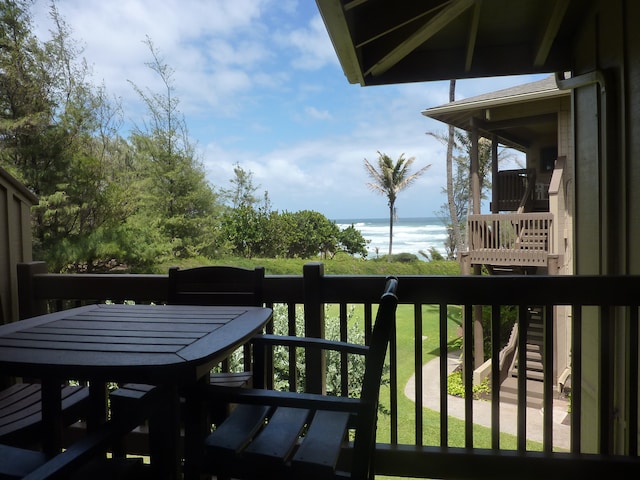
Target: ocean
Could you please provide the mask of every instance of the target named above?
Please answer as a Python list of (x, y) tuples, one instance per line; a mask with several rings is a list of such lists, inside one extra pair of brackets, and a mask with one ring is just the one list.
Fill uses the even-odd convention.
[[(406, 252), (416, 254), (420, 260), (428, 260), (420, 254), (420, 250), (428, 253), (432, 246), (442, 254), (446, 255), (444, 244), (446, 237), (446, 228), (441, 219), (434, 217), (417, 217), (415, 218), (400, 218), (394, 221), (393, 236), (393, 254)], [(367, 246), (369, 252), (368, 258), (373, 259), (388, 253), (389, 245), (389, 218), (378, 218), (374, 219), (335, 219), (336, 223), (341, 230), (353, 224), (355, 228), (361, 232), (366, 241), (370, 241)]]

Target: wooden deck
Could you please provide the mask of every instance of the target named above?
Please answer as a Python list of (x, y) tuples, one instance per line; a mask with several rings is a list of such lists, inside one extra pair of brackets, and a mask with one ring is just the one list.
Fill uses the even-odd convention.
[[(638, 325), (640, 276), (513, 276), (400, 276), (398, 292), (402, 308), (411, 312), (402, 316), (403, 321), (413, 321), (414, 337), (401, 343), (393, 339), (390, 352), (389, 392), (383, 401), (390, 414), (379, 415), (378, 422), (388, 434), (378, 438), (375, 472), (380, 475), (434, 478), (508, 479), (517, 471), (521, 478), (559, 480), (591, 474), (624, 478), (629, 469), (640, 470), (638, 442), (638, 411), (637, 382), (632, 382), (625, 431), (615, 434), (624, 436), (623, 449), (613, 444), (615, 400), (608, 387), (621, 368), (617, 359), (626, 358), (626, 376), (638, 379)], [(570, 341), (572, 346), (572, 420), (569, 452), (554, 449), (556, 431), (553, 416), (556, 398), (553, 348), (544, 348), (541, 421), (543, 430), (541, 451), (532, 451), (527, 447), (528, 431), (526, 400), (527, 381), (518, 376), (517, 443), (516, 449), (506, 449), (501, 442), (499, 385), (495, 385), (491, 400), (491, 445), (478, 445), (473, 433), (477, 413), (473, 410), (471, 375), (467, 376), (463, 442), (452, 438), (447, 395), (439, 395), (439, 421), (428, 421), (421, 393), (425, 385), (437, 382), (442, 393), (447, 390), (446, 357), (436, 378), (424, 378), (421, 367), (424, 363), (423, 316), (426, 308), (441, 321), (439, 345), (446, 350), (450, 340), (447, 323), (453, 309), (462, 310), (462, 329), (473, 330), (473, 305), (485, 305), (493, 310), (502, 305), (516, 305), (523, 316), (529, 305), (543, 305), (543, 343), (548, 346), (557, 343), (552, 326), (559, 320), (558, 308), (571, 308)], [(384, 282), (384, 276), (324, 275), (322, 264), (311, 263), (304, 266), (302, 275), (266, 275), (264, 296), (266, 304), (283, 306), (291, 325), (295, 324), (296, 310), (304, 306), (306, 335), (322, 336), (325, 304), (340, 305), (339, 321), (346, 331), (351, 306), (358, 305), (364, 313), (363, 329), (370, 333), (377, 300), (371, 292), (380, 291)], [(61, 307), (110, 298), (140, 302), (163, 302), (167, 275), (62, 275), (32, 272), (31, 278), (22, 279), (21, 299), (30, 299), (29, 306)], [(629, 322), (629, 333), (625, 351), (613, 356), (602, 354), (596, 359), (582, 354), (581, 343), (589, 327), (607, 331), (618, 321), (619, 314)], [(325, 377), (322, 363), (315, 364), (312, 358), (307, 364), (310, 388), (322, 388)], [(415, 376), (416, 393), (407, 412), (400, 397), (406, 394), (400, 381), (407, 373)], [(584, 418), (599, 428), (598, 440), (584, 445), (581, 431)], [(581, 389), (583, 368), (599, 368), (600, 384)], [(403, 354), (415, 357), (414, 372), (399, 372), (399, 348)], [(410, 427), (403, 423), (402, 429), (411, 428), (412, 438), (401, 438), (399, 418), (409, 419)], [(524, 335), (518, 350), (519, 363), (527, 363)], [(463, 369), (473, 370), (471, 356), (464, 356)], [(600, 352), (609, 352), (606, 338), (598, 347)], [(494, 343), (498, 343), (499, 327), (491, 330)], [(471, 339), (465, 338), (464, 349), (472, 351)], [(591, 406), (595, 397), (600, 407), (582, 410)], [(529, 330), (526, 321), (520, 331)], [(491, 356), (498, 359), (498, 350)]]

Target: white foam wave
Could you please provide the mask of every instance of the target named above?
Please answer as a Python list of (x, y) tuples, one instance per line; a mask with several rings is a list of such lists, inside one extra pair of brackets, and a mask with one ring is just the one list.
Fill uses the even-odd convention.
[[(413, 253), (421, 259), (425, 259), (420, 255), (421, 251), (426, 253), (433, 247), (442, 254), (445, 254), (444, 243), (447, 237), (446, 228), (439, 219), (425, 218), (427, 219), (404, 219), (394, 224), (393, 233), (393, 253)], [(337, 225), (342, 229), (354, 225), (368, 242), (367, 249), (369, 253), (369, 258), (374, 258), (388, 253), (389, 243), (389, 224), (388, 219), (351, 220), (337, 221)]]

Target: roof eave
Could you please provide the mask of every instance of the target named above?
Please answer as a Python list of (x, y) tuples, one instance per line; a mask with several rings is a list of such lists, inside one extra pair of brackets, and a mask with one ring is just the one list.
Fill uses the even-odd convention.
[(342, 4), (340, 0), (316, 0), (318, 8), (335, 50), (342, 69), (349, 83), (364, 86), (365, 84), (357, 54), (350, 34)]
[(519, 103), (524, 103), (551, 98), (566, 96), (570, 94), (570, 90), (560, 90), (556, 88), (540, 91), (530, 92), (502, 97), (478, 100), (474, 101), (472, 97), (468, 102), (464, 100), (452, 103), (426, 109), (421, 112), (424, 116), (434, 117), (441, 115), (456, 113), (485, 108), (493, 108), (504, 105), (513, 105)]

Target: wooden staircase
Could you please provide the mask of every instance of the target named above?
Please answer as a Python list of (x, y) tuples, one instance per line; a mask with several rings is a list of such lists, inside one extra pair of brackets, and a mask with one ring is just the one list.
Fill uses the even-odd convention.
[(526, 364), (524, 369), (518, 363), (518, 354), (516, 353), (508, 374), (501, 385), (500, 396), (501, 401), (509, 403), (517, 404), (517, 384), (519, 375), (525, 375), (526, 379), (527, 397), (526, 403), (528, 407), (537, 408), (542, 408), (543, 390), (543, 322), (541, 309), (532, 306), (529, 310), (529, 320), (527, 332), (526, 351)]

